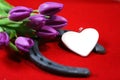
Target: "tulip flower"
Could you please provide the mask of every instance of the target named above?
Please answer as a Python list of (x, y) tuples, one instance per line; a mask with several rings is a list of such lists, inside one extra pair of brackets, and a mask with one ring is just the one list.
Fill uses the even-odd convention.
[(27, 37), (21, 37), (23, 36), (19, 37), (15, 40), (15, 44), (17, 48), (25, 52), (29, 52), (30, 48), (34, 45), (34, 41), (32, 39)]
[(55, 2), (46, 2), (44, 3), (39, 6), (39, 12), (44, 15), (53, 15), (57, 13), (63, 8), (63, 4)]
[(52, 39), (56, 37), (59, 33), (53, 28), (48, 26), (43, 26), (45, 27), (42, 27), (40, 31), (37, 31), (37, 35), (42, 38)]
[(13, 21), (20, 21), (30, 16), (30, 15), (33, 10), (30, 8), (29, 8), (22, 6), (16, 6), (18, 7), (14, 7), (14, 8), (10, 10), (9, 15), (9, 19)]
[(43, 25), (44, 27), (45, 21), (45, 17), (43, 15), (37, 14), (39, 15), (36, 15), (29, 17), (30, 22), (29, 20), (28, 25), (28, 26), (36, 30), (40, 30)]
[(67, 21), (64, 17), (60, 16), (52, 16), (51, 18), (46, 21), (46, 25), (54, 28), (55, 29), (59, 29), (67, 25)]
[(7, 33), (5, 32), (0, 32), (0, 46), (5, 45), (7, 46), (9, 43), (9, 37)]

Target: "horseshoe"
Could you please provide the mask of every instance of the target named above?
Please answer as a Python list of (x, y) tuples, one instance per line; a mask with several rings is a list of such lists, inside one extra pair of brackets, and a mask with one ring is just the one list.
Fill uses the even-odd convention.
[(71, 76), (76, 77), (74, 76), (79, 77), (88, 77), (90, 75), (90, 71), (86, 68), (78, 67), (65, 66), (54, 62), (48, 59), (44, 56), (43, 56), (41, 52), (39, 52), (39, 49), (36, 41), (35, 44), (30, 50), (30, 55), (29, 56), (31, 60), (32, 62), (33, 60), (33, 64), (34, 63), (39, 67), (45, 70), (46, 71), (48, 71), (55, 74), (66, 76), (70, 76), (73, 77)]
[[(38, 42), (36, 41), (35, 40), (35, 45), (30, 49), (29, 56), (30, 60), (36, 65), (46, 71), (54, 74), (63, 76), (74, 77), (88, 77), (90, 74), (90, 70), (86, 68), (80, 67), (74, 67), (62, 65), (52, 61), (48, 59), (44, 56), (42, 54), (39, 50), (38, 46)], [(69, 30), (59, 30), (60, 35), (57, 37), (61, 37), (63, 33), (67, 32)], [(97, 46), (94, 46), (96, 47), (93, 49), (94, 53), (96, 48), (98, 46), (102, 47), (104, 50), (104, 47), (103, 47), (97, 43)], [(61, 46), (64, 48), (65, 50), (65, 46)]]

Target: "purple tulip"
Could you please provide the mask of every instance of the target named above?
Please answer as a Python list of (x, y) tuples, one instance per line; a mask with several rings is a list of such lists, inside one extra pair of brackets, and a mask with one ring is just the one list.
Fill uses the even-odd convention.
[(40, 30), (42, 26), (44, 26), (46, 20), (44, 16), (39, 14), (40, 15), (36, 15), (29, 17), (30, 22), (28, 22), (28, 26), (36, 30)]
[(48, 26), (43, 26), (45, 27), (42, 27), (40, 31), (37, 32), (37, 35), (42, 38), (52, 39), (56, 37), (59, 33), (53, 28)]
[(15, 21), (20, 21), (30, 16), (30, 15), (33, 10), (30, 8), (29, 8), (22, 6), (16, 6), (18, 7), (14, 7), (14, 8), (10, 10), (9, 14), (9, 16), (10, 14), (9, 19)]
[(67, 25), (67, 21), (64, 17), (60, 16), (52, 16), (51, 18), (46, 21), (46, 25), (49, 26), (53, 27), (55, 29), (59, 29)]
[(54, 2), (46, 2), (42, 4), (41, 4), (39, 8), (39, 12), (44, 15), (53, 15), (60, 11), (63, 7), (64, 5), (60, 3)]
[(25, 52), (29, 52), (30, 48), (34, 45), (34, 41), (30, 38), (26, 37), (19, 37), (15, 40), (15, 44), (17, 48)]
[(0, 32), (0, 46), (5, 45), (7, 46), (9, 43), (9, 37), (7, 33), (5, 32)]

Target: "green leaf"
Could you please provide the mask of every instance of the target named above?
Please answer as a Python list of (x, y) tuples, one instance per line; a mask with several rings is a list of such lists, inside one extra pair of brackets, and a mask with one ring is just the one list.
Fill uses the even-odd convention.
[(17, 34), (15, 29), (5, 28), (4, 29), (8, 34), (10, 37), (10, 39), (15, 38)]
[(13, 39), (11, 38), (17, 37), (16, 32), (15, 30), (11, 31), (10, 32), (10, 39)]
[(0, 27), (0, 32), (3, 32), (4, 31), (2, 27)]
[(10, 23), (11, 21), (7, 18), (3, 18), (5, 19), (0, 19), (0, 25), (5, 25)]
[(7, 16), (8, 15), (4, 10), (3, 6), (2, 5), (4, 4), (0, 3), (0, 16)]
[(7, 18), (3, 18), (5, 19), (0, 19), (0, 25), (2, 25), (10, 27), (18, 27), (24, 22), (20, 21), (22, 22), (16, 22), (12, 21)]
[(35, 32), (36, 31), (30, 28), (24, 24), (22, 24), (21, 27), (16, 28), (16, 31), (19, 35), (32, 37), (36, 37)]
[(6, 13), (10, 12), (8, 11), (12, 9), (10, 8), (13, 8), (13, 6), (8, 3), (8, 2), (4, 0), (0, 0), (0, 8), (3, 9)]
[[(28, 20), (23, 21), (25, 22), (13, 23), (6, 23), (5, 25), (1, 25), (1, 27), (5, 29), (5, 30), (10, 36), (11, 31), (12, 32), (15, 34), (16, 34), (23, 36), (36, 37), (35, 32), (36, 31), (32, 29), (27, 26), (26, 24)], [(14, 30), (15, 30), (16, 31), (12, 31)], [(14, 33), (14, 32), (17, 31), (15, 32), (17, 33)], [(14, 36), (15, 38), (15, 35)]]
[(12, 6), (14, 5), (9, 4), (6, 0), (1, 0), (4, 5), (10, 8), (14, 7)]
[(20, 26), (24, 23), (20, 22), (12, 22), (8, 24), (5, 25), (8, 27), (13, 28), (22, 27)]

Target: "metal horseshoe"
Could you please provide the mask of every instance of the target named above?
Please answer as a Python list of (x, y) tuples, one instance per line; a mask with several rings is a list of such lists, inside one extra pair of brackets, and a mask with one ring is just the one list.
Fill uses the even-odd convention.
[[(90, 74), (90, 70), (86, 68), (80, 67), (74, 67), (62, 65), (52, 61), (48, 59), (44, 56), (42, 54), (39, 50), (38, 46), (38, 42), (36, 41), (35, 40), (35, 45), (30, 49), (29, 56), (30, 60), (36, 65), (46, 71), (50, 72), (54, 74), (63, 76), (76, 77), (88, 77)], [(62, 36), (63, 33), (67, 32), (67, 30), (61, 30), (59, 31), (60, 35), (58, 36)], [(101, 45), (97, 44), (98, 47), (98, 45), (104, 49)], [(94, 49), (93, 51), (95, 51)]]

